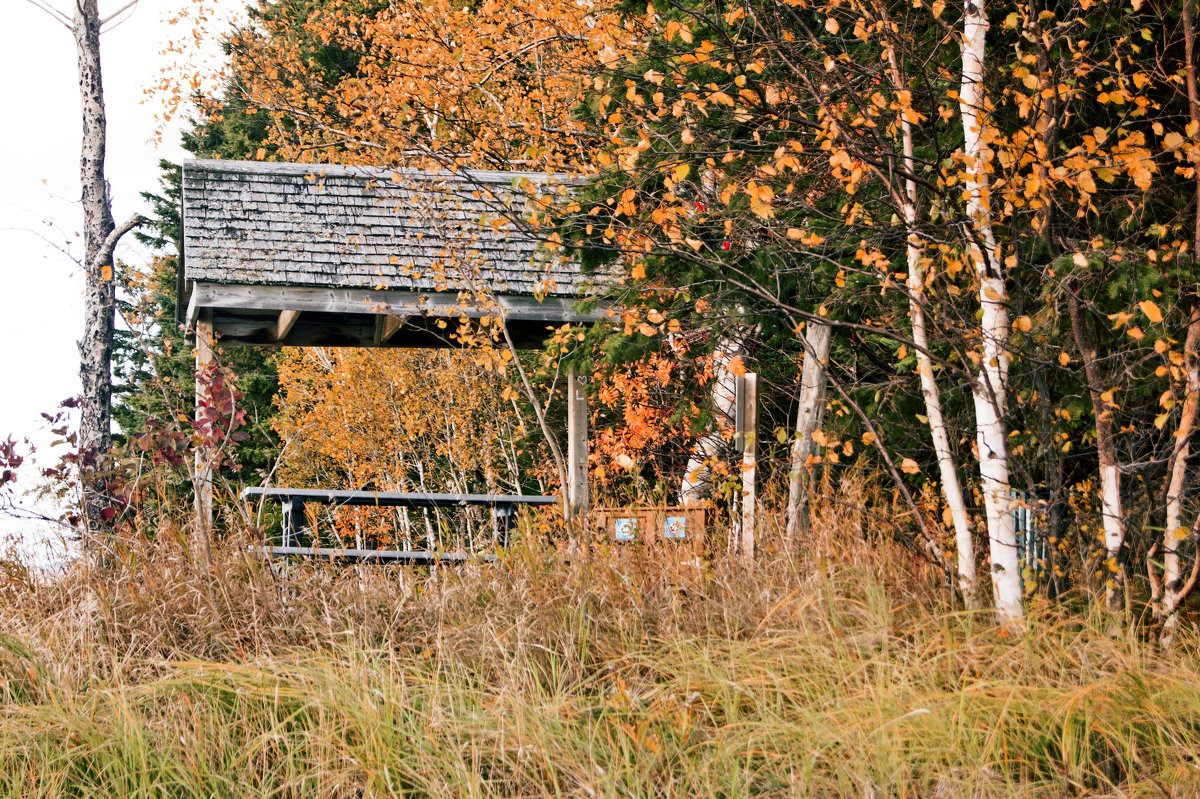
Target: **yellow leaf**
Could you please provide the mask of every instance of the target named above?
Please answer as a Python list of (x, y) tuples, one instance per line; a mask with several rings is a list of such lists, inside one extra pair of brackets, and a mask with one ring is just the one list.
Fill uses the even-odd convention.
[(1032, 322), (1029, 316), (1022, 316), (1015, 320), (1014, 325), (1019, 332), (1028, 333), (1032, 330)]
[(912, 458), (904, 458), (900, 466), (901, 471), (907, 474), (917, 474), (920, 470), (918, 465)]
[(1158, 323), (1162, 321), (1163, 317), (1162, 313), (1159, 307), (1152, 301), (1147, 300), (1139, 303), (1139, 306), (1151, 323)]
[(691, 168), (689, 164), (679, 164), (673, 169), (672, 176), (673, 180), (677, 183), (685, 179), (690, 174)]
[(1176, 541), (1183, 541), (1188, 537), (1189, 531), (1186, 527), (1180, 526), (1173, 531), (1172, 536)]
[(104, 281), (111, 281), (113, 278), (113, 267), (110, 265), (104, 265), (101, 269), (101, 279)]
[(861, 439), (863, 446), (869, 446), (875, 441), (876, 437), (873, 433), (867, 432), (862, 435)]
[(788, 228), (786, 234), (788, 239), (797, 240), (803, 236), (802, 231), (798, 228)]
[(825, 29), (831, 34), (837, 34), (839, 30), (839, 24), (835, 18), (829, 17), (825, 23)]
[(1075, 266), (1079, 268), (1086, 268), (1088, 265), (1088, 260), (1084, 254), (1080, 252), (1073, 253), (1072, 259)]
[(1170, 151), (1176, 149), (1182, 145), (1184, 140), (1182, 135), (1173, 131), (1166, 134), (1163, 139), (1163, 146)]
[(1058, 359), (1060, 365), (1065, 367), (1069, 364), (1071, 360), (1071, 356), (1066, 352), (1064, 351), (1059, 354)]

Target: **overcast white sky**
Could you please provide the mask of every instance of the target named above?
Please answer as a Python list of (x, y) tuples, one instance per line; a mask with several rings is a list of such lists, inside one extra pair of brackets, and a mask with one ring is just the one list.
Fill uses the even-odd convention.
[[(30, 436), (42, 445), (48, 440), (40, 425), (40, 412), (53, 410), (62, 399), (79, 393), (77, 341), (82, 329), (82, 276), (76, 263), (46, 240), (77, 254), (80, 250), (75, 235), (81, 225), (78, 171), (80, 120), (74, 48), (69, 32), (25, 0), (0, 0), (0, 29), (7, 33), (0, 55), (0, 106), (5, 112), (0, 127), (0, 151), (6, 155), (0, 174), (0, 438)], [(165, 22), (177, 9), (195, 6), (191, 0), (143, 0), (102, 36), (101, 55), (108, 120), (107, 168), (117, 223), (143, 208), (139, 192), (158, 190), (158, 160), (163, 157), (178, 161), (185, 155), (179, 147), (178, 122), (155, 144), (156, 116), (163, 109), (156, 98), (143, 104), (144, 91), (155, 83), (168, 57), (160, 53), (167, 39), (179, 32)], [(142, 262), (150, 255), (128, 238), (117, 256)], [(118, 11), (128, 0), (100, 0), (101, 16)], [(223, 13), (234, 13), (245, 5), (234, 0), (221, 0)], [(217, 45), (210, 40), (200, 58), (215, 59)], [(70, 13), (70, 0), (41, 0)], [(12, 522), (0, 520), (0, 535), (18, 530)]]

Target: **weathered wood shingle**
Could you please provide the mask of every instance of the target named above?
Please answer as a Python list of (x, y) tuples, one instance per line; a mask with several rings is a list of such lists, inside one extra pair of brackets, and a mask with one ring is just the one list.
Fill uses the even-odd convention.
[(423, 291), (453, 291), (482, 288), (498, 294), (580, 297), (590, 283), (573, 259), (547, 256), (535, 239), (511, 220), (524, 218), (529, 200), (527, 192), (564, 191), (564, 181), (545, 174), (471, 171), (455, 175), (383, 168), (200, 160), (185, 163), (183, 170), (184, 275), (188, 282)]

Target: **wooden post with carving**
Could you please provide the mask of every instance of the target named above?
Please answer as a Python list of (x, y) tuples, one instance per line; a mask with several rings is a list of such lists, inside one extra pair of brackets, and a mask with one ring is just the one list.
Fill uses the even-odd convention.
[(756, 473), (757, 437), (757, 373), (747, 373), (745, 377), (744, 400), (744, 416), (742, 474), (742, 518), (740, 542), (741, 555), (748, 563), (752, 563), (755, 555), (756, 533)]
[[(194, 484), (196, 522), (192, 546), (193, 556), (203, 553), (207, 562), (213, 518), (213, 472), (208, 442), (201, 442), (195, 454), (195, 465)], [(211, 311), (202, 311), (197, 320), (195, 333), (196, 349), (195, 415), (197, 428), (199, 429), (203, 404), (210, 399), (209, 370), (214, 361), (213, 344), (213, 324)]]

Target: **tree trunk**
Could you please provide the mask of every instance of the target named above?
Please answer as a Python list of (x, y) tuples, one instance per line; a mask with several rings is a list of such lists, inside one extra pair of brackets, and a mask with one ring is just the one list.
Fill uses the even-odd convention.
[(739, 339), (725, 338), (718, 343), (714, 356), (715, 366), (715, 376), (712, 391), (713, 406), (716, 414), (716, 429), (703, 434), (696, 443), (687, 463), (679, 494), (679, 505), (696, 505), (701, 502), (710, 486), (711, 464), (720, 454), (724, 445), (724, 440), (720, 432), (721, 426), (730, 424), (734, 420), (736, 400), (736, 376), (730, 367), (733, 359), (739, 356), (742, 348)]
[(743, 436), (742, 483), (742, 515), (740, 545), (742, 558), (746, 564), (752, 565), (755, 557), (757, 522), (756, 516), (757, 504), (756, 480), (757, 474), (757, 375), (749, 372), (745, 377), (745, 419)]
[(1182, 523), (1182, 498), (1187, 472), (1187, 461), (1190, 454), (1190, 436), (1194, 430), (1200, 405), (1200, 356), (1197, 352), (1200, 347), (1200, 306), (1194, 305), (1191, 312), (1184, 348), (1184, 359), (1186, 394), (1169, 464), (1169, 482), (1166, 500), (1166, 522), (1163, 538), (1163, 561), (1162, 598), (1156, 613), (1163, 621), (1163, 630), (1160, 642), (1165, 649), (1173, 646), (1175, 630), (1178, 622), (1177, 609), (1184, 596), (1179, 548), (1188, 537), (1189, 531)]
[[(1183, 585), (1179, 549), (1189, 535), (1182, 524), (1182, 497), (1190, 451), (1189, 439), (1195, 426), (1200, 399), (1200, 324), (1200, 305), (1193, 301), (1184, 347), (1184, 362), (1186, 394), (1169, 466), (1170, 475), (1166, 500), (1166, 522), (1163, 538), (1163, 573), (1161, 602), (1155, 608), (1156, 613), (1164, 622), (1159, 644), (1165, 649), (1173, 647), (1178, 621), (1178, 606), (1195, 584), (1195, 569), (1187, 587)], [(1184, 0), (1182, 11), (1185, 39), (1185, 79), (1189, 102), (1189, 116), (1193, 129), (1193, 145), (1200, 141), (1200, 99), (1195, 68), (1195, 33), (1191, 0)], [(1194, 219), (1193, 262), (1200, 261), (1200, 170), (1196, 171), (1196, 207)]]
[(805, 354), (801, 375), (801, 386), (795, 436), (791, 450), (787, 515), (787, 539), (794, 546), (809, 534), (811, 526), (811, 493), (807, 461), (814, 451), (813, 433), (819, 428), (823, 414), (827, 364), (831, 343), (831, 327), (826, 323), (809, 321), (805, 331)]
[(966, 173), (968, 251), (980, 284), (982, 351), (978, 374), (973, 387), (978, 455), (990, 550), (994, 600), (999, 619), (1010, 627), (1017, 628), (1023, 623), (1022, 585), (1011, 505), (1005, 420), (1009, 356), (1007, 351), (1008, 333), (1007, 295), (1000, 256), (993, 232), (988, 171), (991, 153), (984, 140), (985, 93), (984, 88), (986, 40), (989, 27), (984, 0), (965, 0), (964, 9), (962, 55), (962, 80), (959, 94)]
[(1094, 415), (1101, 487), (1101, 507), (1105, 544), (1107, 554), (1106, 605), (1111, 605), (1115, 596), (1119, 559), (1124, 536), (1120, 489), (1120, 475), (1112, 426), (1112, 410), (1103, 399), (1104, 389), (1099, 369), (1097, 349), (1086, 327), (1075, 286), (1071, 285), (1068, 297), (1068, 306), (1073, 332), (1083, 365)]
[(111, 253), (104, 257), (107, 243), (115, 228), (105, 173), (106, 123), (99, 48), (100, 20), (96, 0), (76, 0), (72, 28), (77, 55), (82, 127), (80, 171), (84, 217), (85, 319), (83, 337), (79, 344), (82, 391), (79, 449), (84, 467), (83, 496), (87, 537), (94, 537), (107, 527), (102, 514), (106, 506), (103, 463), (111, 444), (111, 360), (113, 344), (115, 296)]
[[(910, 318), (920, 383), (938, 466), (942, 489), (952, 520), (955, 532), (959, 589), (966, 607), (974, 610), (979, 605), (976, 588), (977, 581), (973, 537), (940, 400), (940, 393), (933, 370), (925, 316), (925, 281), (921, 258), (922, 249), (918, 232), (917, 193), (913, 132), (905, 108), (899, 114), (903, 150), (904, 190), (900, 197), (906, 229), (907, 279)], [(904, 87), (894, 49), (889, 48), (888, 55), (894, 86), (899, 94)]]

